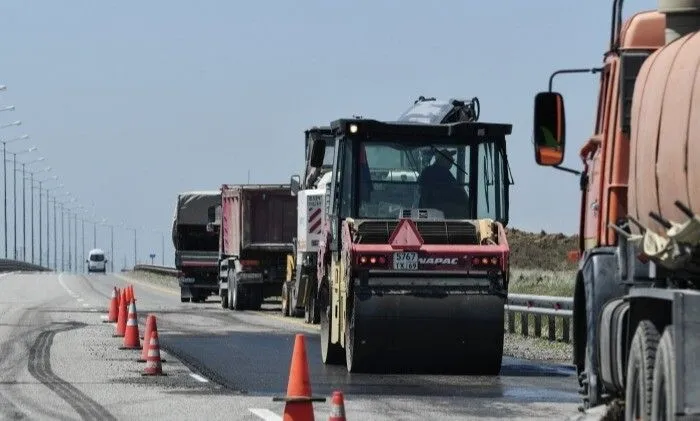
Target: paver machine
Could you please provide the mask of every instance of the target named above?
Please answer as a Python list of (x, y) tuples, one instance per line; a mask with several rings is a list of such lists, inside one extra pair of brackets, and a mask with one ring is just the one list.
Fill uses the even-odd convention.
[[(292, 175), (290, 183), (292, 195), (297, 197), (297, 234), (293, 242), (294, 246), (293, 252), (287, 256), (287, 272), (282, 294), (282, 315), (295, 317), (303, 314), (305, 323), (317, 324), (319, 320), (317, 300), (316, 260), (324, 215), (324, 203), (331, 175), (333, 154), (335, 140), (329, 127), (313, 127), (305, 131), (305, 169), (302, 180), (298, 175)], [(315, 167), (311, 166), (310, 154), (316, 144), (324, 148), (324, 158), (320, 166)]]
[[(580, 258), (575, 284), (573, 315), (573, 359), (578, 371), (584, 408), (607, 405), (611, 419), (642, 420), (700, 420), (700, 226), (700, 165), (700, 0), (659, 0), (658, 9), (635, 14), (622, 23), (622, 0), (614, 0), (609, 47), (602, 66), (596, 70), (600, 75), (599, 101), (593, 136), (585, 141), (579, 152), (584, 167), (581, 173)], [(564, 102), (561, 94), (553, 91), (549, 90), (535, 96), (534, 123), (535, 158), (538, 164), (561, 168), (566, 143)]]
[[(439, 101), (421, 100), (398, 121), (389, 122), (363, 118), (338, 119), (330, 124), (335, 143), (330, 184), (324, 204), (326, 214), (317, 260), (318, 300), (321, 330), (321, 357), (325, 364), (345, 364), (349, 372), (390, 369), (395, 365), (497, 375), (501, 367), (504, 332), (504, 308), (507, 296), (509, 269), (509, 249), (504, 228), (507, 223), (510, 180), (505, 138), (513, 130), (510, 124), (483, 123), (466, 116), (474, 103), (455, 101), (445, 108), (455, 121), (441, 123), (447, 117), (434, 110)], [(311, 152), (310, 163), (314, 168), (323, 164), (326, 148), (320, 142)]]

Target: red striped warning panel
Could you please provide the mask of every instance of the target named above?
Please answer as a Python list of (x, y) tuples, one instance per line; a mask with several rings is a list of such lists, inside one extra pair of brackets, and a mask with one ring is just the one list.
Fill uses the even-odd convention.
[(308, 232), (311, 234), (321, 234), (321, 208), (309, 208), (308, 226), (309, 226)]

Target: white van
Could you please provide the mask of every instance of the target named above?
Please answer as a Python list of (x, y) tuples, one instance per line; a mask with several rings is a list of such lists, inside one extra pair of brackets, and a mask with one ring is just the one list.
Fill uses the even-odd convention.
[(108, 260), (105, 258), (105, 254), (103, 250), (99, 249), (94, 249), (89, 252), (88, 259), (86, 260), (88, 272), (106, 272), (106, 264)]

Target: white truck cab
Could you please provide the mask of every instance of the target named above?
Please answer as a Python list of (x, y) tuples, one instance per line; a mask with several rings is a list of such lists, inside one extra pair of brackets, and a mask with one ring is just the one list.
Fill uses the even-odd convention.
[(105, 254), (103, 250), (99, 249), (94, 249), (89, 252), (87, 261), (86, 259), (88, 272), (106, 272), (106, 264), (108, 260), (105, 258)]

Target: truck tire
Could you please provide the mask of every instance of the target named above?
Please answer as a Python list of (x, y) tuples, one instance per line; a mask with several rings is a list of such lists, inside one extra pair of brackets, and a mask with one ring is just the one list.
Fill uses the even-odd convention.
[(642, 320), (638, 325), (631, 343), (627, 371), (625, 397), (625, 421), (642, 420), (649, 420), (651, 413), (651, 403), (654, 365), (659, 341), (659, 334), (653, 323), (648, 320)]
[(318, 324), (320, 320), (319, 309), (317, 297), (317, 286), (315, 283), (311, 286), (309, 294), (305, 301), (304, 314), (304, 319), (305, 323), (310, 324)]
[(236, 275), (229, 270), (229, 289), (231, 292), (230, 296), (231, 300), (230, 301), (231, 309), (238, 311), (245, 310), (245, 304), (246, 298), (243, 290), (243, 286), (238, 283)]
[(651, 403), (651, 421), (671, 420), (675, 418), (675, 413), (674, 409), (676, 405), (675, 396), (676, 396), (675, 383), (676, 379), (675, 362), (675, 346), (672, 331), (672, 326), (670, 325), (665, 328), (660, 340), (655, 359)]
[(287, 281), (283, 281), (282, 285), (281, 300), (281, 312), (283, 317), (290, 317), (291, 313), (290, 309), (291, 301), (290, 293), (288, 283)]
[(227, 289), (225, 290), (221, 290), (220, 294), (221, 302), (221, 307), (224, 309), (228, 309), (228, 291)]
[(325, 364), (331, 364), (338, 365), (343, 363), (345, 356), (342, 347), (338, 344), (331, 343), (330, 332), (331, 303), (330, 290), (326, 284), (324, 283), (321, 290), (320, 298), (321, 318), (320, 323), (321, 327), (320, 332), (321, 352), (322, 362)]
[(248, 309), (253, 310), (260, 310), (263, 302), (264, 301), (263, 296), (263, 289), (262, 285), (248, 285), (246, 288)]

